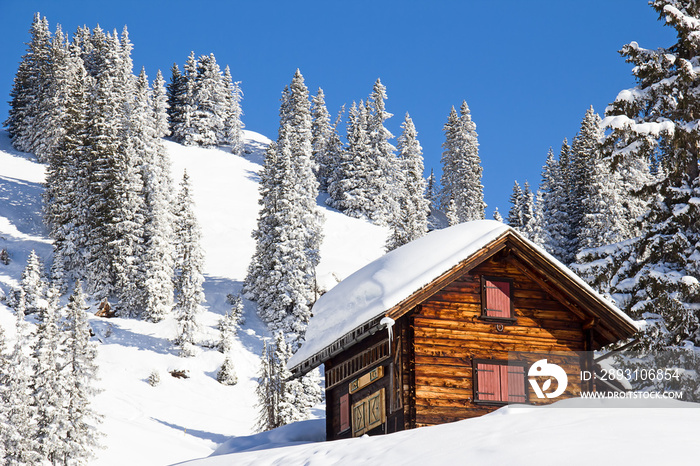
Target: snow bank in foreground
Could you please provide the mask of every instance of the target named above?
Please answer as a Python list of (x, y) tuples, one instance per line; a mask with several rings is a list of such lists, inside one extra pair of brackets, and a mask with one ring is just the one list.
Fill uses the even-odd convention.
[[(692, 447), (700, 436), (700, 409), (700, 405), (669, 400), (659, 401), (653, 405), (659, 408), (634, 408), (640, 404), (632, 400), (625, 401), (615, 400), (615, 406), (625, 405), (630, 408), (607, 408), (607, 400), (575, 400), (562, 401), (546, 407), (505, 407), (483, 417), (387, 435), (283, 447), (278, 448), (284, 441), (281, 428), (276, 434), (267, 433), (247, 438), (249, 445), (246, 452), (214, 456), (185, 463), (189, 466), (268, 465), (392, 464), (413, 465), (457, 464), (502, 465), (512, 464), (529, 465), (652, 464), (698, 464), (697, 453)], [(285, 426), (284, 434), (297, 441), (310, 426), (306, 422)], [(264, 450), (252, 451), (258, 437), (258, 448), (266, 448), (265, 443), (276, 435), (275, 442)]]

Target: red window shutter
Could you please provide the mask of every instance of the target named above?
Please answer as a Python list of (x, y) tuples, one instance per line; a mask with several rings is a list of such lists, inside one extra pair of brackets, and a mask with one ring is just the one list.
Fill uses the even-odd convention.
[(511, 314), (510, 283), (506, 281), (498, 281), (487, 279), (485, 279), (486, 302), (485, 309), (485, 315), (489, 317), (495, 317), (510, 318)]
[(500, 401), (501, 397), (499, 365), (478, 363), (477, 366), (477, 399), (483, 401)]
[(507, 366), (507, 377), (508, 383), (507, 398), (503, 399), (511, 402), (523, 403), (527, 401), (525, 382), (525, 371), (523, 366)]
[(350, 413), (349, 398), (349, 394), (346, 394), (340, 397), (340, 432), (344, 431), (350, 428)]
[(508, 371), (509, 367), (505, 365), (498, 366), (500, 374), (500, 386), (499, 401), (509, 401), (509, 381), (510, 383)]

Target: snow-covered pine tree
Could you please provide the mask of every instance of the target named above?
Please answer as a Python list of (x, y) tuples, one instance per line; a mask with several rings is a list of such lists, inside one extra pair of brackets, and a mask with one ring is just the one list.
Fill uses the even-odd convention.
[(6, 404), (7, 408), (5, 415), (7, 422), (3, 434), (4, 460), (7, 464), (28, 465), (38, 464), (41, 460), (38, 443), (35, 418), (36, 414), (36, 406), (32, 401), (32, 390), (31, 386), (34, 372), (33, 361), (26, 352), (33, 345), (32, 336), (25, 321), (25, 292), (21, 290), (15, 307), (16, 327), (16, 339), (6, 376), (8, 383), (8, 387)]
[(221, 141), (225, 140), (225, 124), (229, 101), (220, 68), (216, 61), (214, 54), (199, 56), (196, 78), (193, 91), (194, 111), (191, 117), (192, 130), (190, 143), (206, 147), (216, 145)]
[(174, 63), (171, 68), (171, 77), (167, 87), (169, 128), (174, 140), (178, 142), (182, 140), (182, 135), (180, 134), (187, 116), (185, 105), (186, 105), (186, 93), (187, 91), (186, 78), (181, 72), (177, 63)]
[(439, 193), (437, 185), (437, 181), (432, 167), (430, 173), (426, 181), (426, 193), (425, 197), (429, 202), (429, 207), (432, 209), (438, 209), (439, 203)]
[(454, 201), (456, 219), (460, 222), (483, 219), (486, 205), (483, 199), (482, 171), (481, 162), (478, 153), (478, 143), (475, 123), (472, 121), (470, 111), (466, 101), (463, 101), (459, 116), (453, 106), (444, 127), (445, 135), (444, 149), (441, 161), (443, 165), (443, 173), (441, 179), (442, 190), (441, 195), (442, 208), (448, 211), (450, 202)]
[(550, 147), (542, 172), (539, 192), (542, 199), (538, 201), (542, 214), (543, 231), (547, 232), (543, 245), (546, 250), (565, 264), (570, 264), (573, 258), (569, 242), (570, 234), (570, 225), (568, 221), (568, 217), (570, 198), (568, 186), (568, 166), (570, 155), (570, 147), (566, 139), (563, 142), (558, 161)]
[(527, 238), (532, 240), (534, 232), (535, 226), (532, 222), (535, 216), (535, 195), (532, 191), (528, 182), (526, 181), (523, 187), (522, 196), (520, 204), (522, 224), (520, 231)]
[(172, 100), (171, 105), (178, 105), (172, 108), (171, 119), (171, 124), (173, 139), (177, 142), (187, 145), (193, 145), (197, 143), (198, 136), (194, 132), (194, 114), (197, 109), (197, 103), (195, 97), (197, 83), (198, 63), (195, 57), (194, 50), (189, 55), (184, 67), (184, 74), (180, 75), (176, 82), (175, 70), (173, 68), (173, 74), (171, 98), (176, 100)]
[(76, 281), (74, 290), (69, 299), (67, 310), (65, 331), (65, 369), (67, 404), (67, 418), (65, 422), (67, 428), (63, 442), (65, 443), (65, 454), (60, 460), (68, 464), (85, 464), (94, 457), (94, 449), (99, 447), (99, 436), (96, 426), (101, 421), (101, 417), (91, 406), (92, 398), (98, 391), (95, 385), (98, 369), (96, 362), (97, 351), (96, 346), (90, 339), (90, 329), (86, 313), (87, 306), (80, 281)]
[(583, 219), (586, 213), (585, 199), (590, 195), (592, 187), (591, 171), (594, 166), (601, 158), (601, 150), (600, 141), (603, 136), (600, 117), (594, 111), (592, 106), (586, 111), (579, 130), (573, 141), (567, 171), (568, 177), (567, 181), (571, 201), (568, 207), (568, 219), (570, 227), (570, 235), (569, 239), (571, 252), (574, 256), (581, 250), (580, 240), (583, 235), (581, 231)]
[(386, 88), (378, 78), (375, 83), (367, 103), (368, 108), (367, 123), (367, 151), (365, 155), (369, 170), (365, 188), (368, 193), (367, 201), (370, 207), (369, 212), (369, 218), (374, 222), (380, 225), (387, 225), (398, 212), (397, 199), (401, 197), (400, 187), (402, 183), (395, 154), (396, 148), (388, 142), (394, 137), (385, 126), (385, 121), (394, 116), (385, 110), (385, 101), (387, 99)]
[[(330, 131), (326, 148), (326, 155), (324, 163), (327, 165), (327, 176), (325, 180), (326, 187), (324, 189), (325, 192), (330, 192), (330, 185), (339, 181), (342, 177), (343, 173), (342, 168), (342, 164), (345, 154), (345, 147), (338, 132), (338, 127), (342, 121), (342, 117), (345, 111), (345, 105), (343, 105), (339, 111)], [(330, 197), (326, 201), (327, 205), (333, 202)]]
[(430, 212), (429, 203), (425, 196), (425, 180), (423, 176), (424, 167), (421, 147), (417, 137), (417, 131), (408, 113), (407, 112), (402, 128), (402, 133), (398, 139), (398, 170), (401, 175), (400, 180), (403, 185), (396, 190), (402, 194), (398, 197), (399, 209), (390, 221), (392, 231), (387, 241), (387, 250), (391, 250), (419, 238), (427, 233), (428, 225), (427, 219)]
[(232, 356), (233, 350), (234, 340), (238, 330), (239, 321), (242, 310), (242, 303), (239, 295), (234, 300), (233, 308), (226, 313), (219, 323), (219, 328), (221, 335), (220, 351), (224, 354), (225, 359), (217, 375), (217, 381), (225, 385), (235, 385), (238, 381), (236, 374)]
[[(124, 74), (116, 70), (123, 65), (121, 45), (116, 37), (106, 34), (98, 25), (90, 36), (91, 52), (86, 58), (86, 65), (90, 73), (94, 75), (93, 86), (88, 92), (87, 114), (88, 127), (85, 160), (91, 161), (84, 174), (88, 175), (83, 184), (86, 190), (84, 204), (87, 224), (83, 230), (87, 237), (79, 242), (85, 256), (83, 273), (86, 286), (90, 294), (99, 299), (113, 294), (116, 281), (115, 256), (119, 249), (125, 253), (129, 252), (122, 248), (125, 238), (119, 239), (123, 227), (133, 224), (127, 219), (141, 210), (129, 204), (127, 212), (122, 207), (122, 195), (126, 194), (125, 184), (131, 181), (128, 177), (132, 173), (124, 173), (128, 167), (123, 137), (125, 133), (124, 111), (128, 97), (122, 84), (117, 83), (118, 78)], [(126, 216), (122, 226), (120, 216), (123, 212)], [(130, 194), (129, 200), (135, 200)], [(112, 243), (118, 240), (120, 244)]]
[(160, 70), (159, 69), (153, 84), (151, 103), (155, 119), (154, 129), (156, 137), (161, 138), (170, 135), (171, 131), (169, 125), (168, 117), (169, 113), (168, 96), (165, 86), (165, 81)]
[(178, 324), (178, 333), (174, 342), (180, 347), (180, 356), (194, 356), (195, 333), (198, 327), (198, 317), (202, 309), (202, 304), (205, 300), (202, 285), (204, 281), (203, 272), (204, 259), (200, 244), (201, 232), (194, 212), (192, 196), (187, 173), (185, 172), (182, 179), (176, 203), (175, 236), (175, 243), (177, 256), (176, 267), (175, 289), (177, 294), (175, 307)]
[(317, 179), (319, 183), (319, 190), (323, 192), (327, 192), (330, 175), (333, 165), (330, 155), (329, 150), (332, 128), (330, 120), (330, 115), (325, 104), (325, 98), (323, 90), (319, 88), (316, 95), (312, 98), (311, 113), (313, 119), (312, 126), (312, 157), (317, 167)]
[(454, 199), (450, 199), (450, 200), (447, 206), (445, 214), (448, 222), (448, 226), (453, 226), (459, 224), (460, 222), (457, 212), (457, 205)]
[(522, 213), (523, 191), (516, 179), (515, 179), (512, 193), (509, 199), (511, 206), (508, 215), (508, 225), (518, 230), (522, 229), (524, 222), (523, 223)]
[(78, 236), (84, 237), (84, 219), (82, 213), (86, 207), (83, 201), (85, 194), (84, 180), (79, 171), (79, 167), (88, 163), (84, 157), (87, 132), (87, 90), (91, 85), (80, 55), (80, 48), (72, 43), (62, 63), (55, 71), (54, 84), (58, 98), (54, 104), (60, 111), (60, 116), (55, 117), (63, 129), (62, 135), (49, 155), (43, 199), (44, 221), (48, 228), (54, 246), (53, 261), (51, 272), (52, 281), (63, 291), (68, 280), (83, 268), (80, 264), (80, 248), (76, 243)]
[(271, 145), (266, 155), (264, 168), (261, 174), (261, 198), (262, 206), (258, 219), (258, 228), (252, 233), (256, 241), (256, 248), (246, 281), (246, 291), (257, 303), (258, 313), (271, 329), (288, 333), (296, 333), (297, 337), (301, 338), (310, 314), (310, 307), (314, 298), (314, 280), (313, 269), (305, 253), (305, 240), (300, 222), (300, 213), (289, 146), (281, 133), (279, 145)]
[(63, 440), (63, 436), (68, 427), (66, 380), (61, 368), (63, 364), (62, 355), (63, 348), (59, 331), (59, 308), (58, 303), (59, 293), (57, 289), (51, 288), (48, 294), (48, 305), (42, 310), (37, 329), (37, 337), (32, 349), (35, 368), (32, 380), (32, 403), (36, 412), (36, 434), (35, 438), (38, 443), (38, 451), (42, 458), (54, 464), (62, 460), (68, 452), (67, 447)]
[(59, 24), (51, 40), (41, 76), (43, 84), (38, 100), (35, 104), (35, 113), (32, 126), (31, 149), (39, 161), (49, 162), (52, 155), (65, 134), (65, 112), (64, 101), (68, 87), (65, 79), (70, 77), (68, 58), (69, 54), (66, 38)]
[(310, 409), (320, 401), (320, 386), (317, 380), (309, 379), (306, 384), (301, 379), (291, 379), (291, 372), (286, 368), (286, 363), (292, 354), (292, 348), (281, 332), (275, 332), (273, 345), (264, 344), (256, 392), (258, 399), (259, 414), (257, 424), (258, 431), (270, 430), (293, 422), (308, 419), (310, 415)]
[(347, 128), (347, 148), (339, 153), (334, 170), (332, 171), (328, 189), (329, 197), (327, 201), (328, 205), (341, 211), (349, 216), (359, 218), (370, 218), (370, 211), (368, 183), (367, 179), (373, 172), (370, 168), (366, 157), (368, 140), (367, 129), (367, 108), (361, 100), (359, 105), (353, 102), (349, 112)]
[(544, 221), (544, 217), (542, 209), (543, 199), (543, 194), (539, 189), (536, 194), (532, 211), (532, 218), (528, 224), (525, 233), (524, 233), (526, 237), (539, 246), (543, 247), (549, 237), (548, 232), (545, 228)]
[(503, 218), (499, 212), (498, 208), (496, 207), (493, 213), (493, 219), (499, 222), (503, 222)]
[(257, 302), (259, 315), (275, 331), (283, 331), (297, 339), (297, 345), (303, 336), (310, 316), (310, 307), (315, 300), (315, 268), (320, 259), (318, 251), (320, 246), (322, 217), (316, 204), (318, 184), (314, 175), (311, 154), (311, 120), (308, 93), (301, 74), (297, 69), (291, 84), (283, 93), (280, 114), (281, 124), (277, 143), (270, 145), (266, 153), (264, 166), (260, 176), (261, 206), (257, 228), (253, 233), (256, 243), (256, 248), (245, 283), (245, 294)]
[(224, 72), (224, 82), (226, 98), (226, 109), (224, 123), (224, 138), (222, 142), (230, 145), (232, 153), (236, 155), (243, 155), (244, 149), (244, 144), (243, 131), (244, 125), (241, 118), (243, 114), (241, 104), (243, 93), (240, 87), (240, 82), (233, 82), (229, 66), (227, 65)]
[(279, 419), (280, 388), (281, 382), (280, 378), (277, 373), (277, 369), (274, 359), (272, 348), (268, 346), (268, 342), (264, 341), (261, 357), (256, 390), (258, 415), (256, 422), (256, 431), (261, 432), (273, 429), (280, 426)]
[(23, 311), (26, 314), (36, 314), (40, 316), (42, 314), (42, 310), (46, 308), (46, 302), (47, 284), (44, 278), (43, 267), (37, 254), (32, 250), (27, 260), (27, 264), (22, 274), (22, 278), (20, 287), (24, 296)]
[[(656, 0), (651, 5), (665, 23), (676, 30), (678, 42), (670, 48), (644, 49), (635, 41), (623, 47), (621, 54), (632, 64), (638, 86), (621, 92), (607, 110), (603, 124), (612, 131), (605, 143), (616, 163), (632, 157), (644, 157), (654, 153), (660, 163), (659, 182), (646, 190), (652, 193), (652, 205), (644, 220), (647, 226), (642, 236), (579, 258), (583, 262), (579, 270), (596, 272), (591, 279), (601, 290), (608, 290), (620, 305), (633, 317), (644, 319), (645, 326), (641, 336), (641, 348), (651, 353), (665, 351), (674, 353), (672, 365), (685, 360), (695, 369), (700, 341), (700, 320), (697, 309), (700, 302), (700, 202), (700, 186), (698, 160), (698, 116), (694, 110), (700, 105), (700, 82), (692, 68), (700, 59), (700, 46), (695, 38), (700, 34), (700, 10), (696, 1)], [(697, 374), (694, 370), (685, 374), (679, 388), (687, 388), (684, 398), (699, 399)], [(595, 266), (606, 263), (604, 269)]]
[(11, 93), (11, 99), (8, 119), (3, 123), (7, 127), (14, 147), (18, 150), (30, 153), (34, 148), (34, 128), (41, 97), (44, 93), (48, 83), (46, 78), (49, 62), (50, 44), (51, 36), (47, 19), (36, 12), (30, 30), (31, 39), (28, 44), (27, 52), (22, 58), (15, 76)]
[(167, 152), (156, 130), (156, 112), (149, 97), (148, 81), (143, 69), (137, 80), (130, 128), (134, 149), (140, 156), (139, 174), (143, 182), (143, 201), (143, 244), (140, 250), (138, 276), (138, 293), (134, 292), (130, 314), (139, 315), (148, 320), (159, 321), (173, 308), (173, 293), (172, 280), (173, 260), (171, 204), (171, 184)]

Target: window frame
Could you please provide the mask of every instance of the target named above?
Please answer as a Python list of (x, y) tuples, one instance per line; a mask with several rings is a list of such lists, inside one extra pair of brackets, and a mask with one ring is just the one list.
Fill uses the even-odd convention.
[[(498, 277), (485, 275), (481, 275), (480, 279), (481, 291), (481, 314), (479, 318), (482, 320), (504, 324), (513, 324), (517, 322), (515, 315), (515, 309), (513, 297), (513, 290), (514, 280), (511, 278)], [(508, 296), (510, 307), (510, 315), (506, 317), (493, 316), (487, 315), (488, 307), (486, 285), (487, 280), (494, 282), (501, 282), (509, 284), (509, 291)]]
[[(529, 389), (529, 385), (527, 382), (527, 371), (528, 363), (524, 361), (513, 361), (493, 359), (473, 359), (472, 363), (473, 369), (472, 383), (473, 387), (473, 403), (480, 405), (484, 405), (503, 406), (511, 404), (530, 404)], [(487, 400), (479, 399), (479, 378), (478, 365), (480, 364), (495, 365), (501, 367), (521, 367), (523, 371), (523, 387), (524, 395), (511, 395), (509, 390), (508, 397), (515, 396), (524, 396), (523, 402), (504, 400)]]

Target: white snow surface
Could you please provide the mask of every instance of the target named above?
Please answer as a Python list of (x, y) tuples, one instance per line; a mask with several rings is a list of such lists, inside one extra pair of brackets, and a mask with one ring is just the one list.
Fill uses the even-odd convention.
[[(700, 409), (700, 405), (672, 400), (660, 400), (654, 404), (628, 400), (592, 400), (572, 399), (558, 402), (546, 407), (508, 406), (481, 417), (381, 436), (355, 438), (319, 443), (315, 439), (324, 427), (322, 421), (295, 424), (267, 433), (239, 440), (235, 439), (224, 445), (211, 457), (184, 463), (188, 466), (228, 466), (307, 465), (311, 466), (383, 464), (392, 465), (433, 465), (450, 464), (547, 466), (605, 464), (663, 465), (674, 464), (697, 464), (697, 451), (692, 447), (700, 434)], [(654, 441), (650, 441), (651, 429)]]
[(290, 368), (297, 366), (352, 330), (381, 315), (467, 258), (508, 232), (516, 235), (536, 249), (554, 265), (580, 286), (609, 306), (611, 310), (633, 325), (634, 321), (599, 294), (573, 272), (552, 256), (503, 223), (493, 220), (477, 220), (434, 231), (421, 238), (394, 250), (357, 271), (319, 299), (313, 307), (313, 315), (307, 328), (306, 341), (288, 362)]
[[(224, 355), (211, 346), (219, 340), (218, 321), (230, 308), (225, 295), (239, 292), (255, 245), (251, 237), (258, 215), (258, 175), (269, 139), (255, 132), (245, 131), (246, 155), (238, 158), (223, 148), (188, 147), (165, 141), (172, 162), (174, 183), (178, 186), (185, 168), (190, 178), (196, 213), (202, 229), (202, 244), (205, 255), (205, 312), (201, 315), (198, 354), (191, 358), (180, 358), (171, 342), (177, 331), (173, 315), (156, 324), (133, 319), (103, 319), (94, 317), (96, 303), (91, 303), (90, 323), (96, 335), (101, 393), (94, 400), (94, 408), (105, 417), (98, 429), (105, 434), (102, 440), (104, 447), (90, 465), (163, 465), (207, 456), (230, 437), (251, 435), (257, 414), (255, 391), (263, 340), (271, 335), (257, 316), (254, 304), (244, 299), (245, 324), (239, 332), (234, 347), (234, 363), (239, 382), (234, 386), (223, 386), (215, 380)], [(33, 248), (48, 267), (52, 248), (41, 219), (41, 197), (45, 169), (33, 156), (13, 150), (6, 132), (0, 130), (0, 249), (7, 248), (12, 262), (7, 267), (0, 262), (0, 297), (19, 283), (29, 253)], [(324, 207), (325, 222), (318, 276), (320, 287), (328, 289), (357, 269), (383, 254), (388, 230)], [(5, 329), (9, 347), (14, 343), (14, 315), (6, 305), (0, 301), (0, 324)], [(187, 369), (190, 379), (175, 379), (168, 373), (174, 369)], [(154, 370), (160, 374), (161, 383), (153, 388), (146, 380)], [(315, 416), (323, 416), (323, 409), (315, 408)]]

